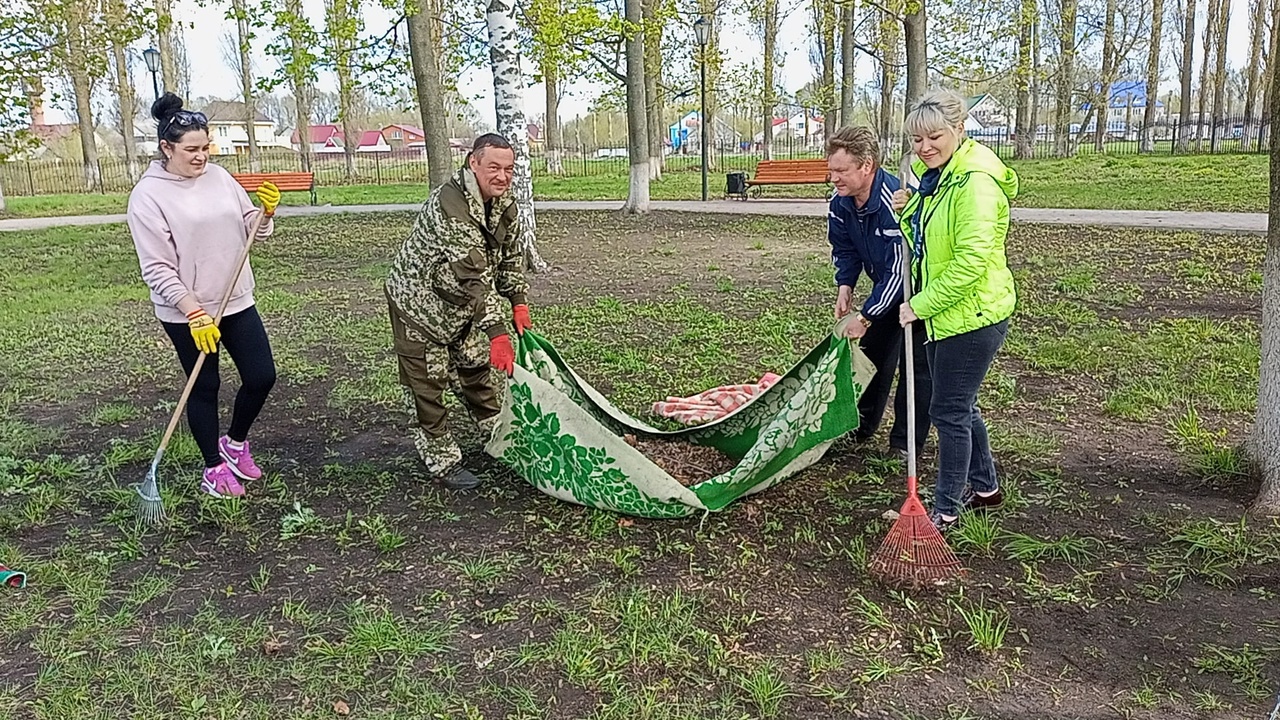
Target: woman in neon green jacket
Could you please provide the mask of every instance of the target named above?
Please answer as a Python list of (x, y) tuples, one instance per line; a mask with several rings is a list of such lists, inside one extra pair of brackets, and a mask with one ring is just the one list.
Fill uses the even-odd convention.
[(904, 119), (918, 160), (913, 167), (920, 180), (917, 191), (896, 193), (893, 205), (900, 213), (903, 232), (912, 248), (913, 297), (899, 308), (901, 324), (921, 321), (927, 334), (926, 350), (933, 382), (929, 416), (938, 432), (939, 471), (932, 518), (941, 531), (953, 526), (962, 510), (986, 510), (1003, 504), (986, 428), (977, 404), (978, 390), (1005, 337), (1016, 302), (1015, 282), (1007, 264), (1005, 244), (1009, 221), (1009, 201), (1017, 195), (1018, 176), (986, 147), (965, 136), (964, 125), (968, 115), (964, 98), (951, 91), (935, 91), (922, 97)]

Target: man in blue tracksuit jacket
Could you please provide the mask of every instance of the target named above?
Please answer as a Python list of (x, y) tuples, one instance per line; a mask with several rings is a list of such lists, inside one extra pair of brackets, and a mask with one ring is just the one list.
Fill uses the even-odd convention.
[[(830, 201), (828, 228), (838, 293), (835, 311), (837, 319), (857, 311), (855, 322), (849, 323), (848, 337), (859, 340), (861, 350), (876, 367), (876, 373), (858, 403), (860, 422), (854, 437), (861, 441), (870, 438), (879, 426), (886, 406), (896, 366), (901, 380), (905, 373), (904, 332), (898, 321), (898, 310), (903, 301), (903, 242), (899, 222), (891, 207), (892, 194), (900, 188), (900, 180), (879, 167), (880, 145), (875, 133), (866, 127), (846, 127), (833, 134), (827, 142), (828, 167), (835, 192)], [(926, 335), (922, 326), (913, 332), (917, 451), (923, 447), (930, 425), (928, 412), (932, 386), (923, 345)], [(907, 444), (906, 414), (906, 387), (899, 381), (895, 399), (895, 418), (890, 434), (890, 446), (905, 455)], [(865, 273), (873, 285), (860, 310), (855, 310), (854, 289), (861, 273)]]

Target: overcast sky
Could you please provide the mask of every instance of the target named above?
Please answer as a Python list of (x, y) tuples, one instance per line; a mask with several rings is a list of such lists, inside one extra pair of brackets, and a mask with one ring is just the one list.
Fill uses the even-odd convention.
[[(224, 9), (210, 6), (203, 7), (190, 0), (174, 2), (179, 20), (184, 23), (184, 38), (191, 61), (192, 95), (231, 98), (238, 94), (239, 78), (222, 60), (221, 37), (234, 29), (234, 24), (223, 19)], [(808, 14), (805, 3), (783, 20), (779, 33), (779, 52), (785, 54), (779, 79), (787, 91), (795, 91), (814, 78), (809, 59)], [(459, 81), (460, 89), (472, 102), (482, 120), (492, 127), (494, 123), (491, 76), (486, 66), (467, 70)], [(1228, 64), (1237, 68), (1248, 62), (1249, 29), (1248, 0), (1232, 0), (1233, 7), (1228, 46)], [(567, 119), (586, 114), (589, 105), (602, 91), (599, 85), (580, 81), (570, 86), (560, 108), (561, 118)], [(760, 57), (762, 47), (752, 34), (738, 27), (734, 42), (726, 44), (728, 64), (739, 64)], [(545, 111), (544, 88), (539, 83), (525, 90), (525, 113), (531, 118)], [(366, 31), (382, 33), (390, 20), (379, 7), (367, 12)], [(140, 61), (134, 71), (140, 94), (145, 98), (151, 98), (150, 79)], [(857, 68), (858, 82), (868, 82), (876, 72), (874, 61), (860, 56)], [(324, 0), (304, 0), (304, 5), (317, 27), (322, 27)], [(271, 72), (275, 61), (258, 54), (257, 72)], [(1168, 67), (1161, 92), (1176, 88), (1176, 74)], [(333, 91), (336, 81), (326, 72), (319, 81), (322, 89)], [(65, 121), (66, 115), (50, 107), (48, 122)], [(1197, 70), (1200, 55), (1197, 47)]]

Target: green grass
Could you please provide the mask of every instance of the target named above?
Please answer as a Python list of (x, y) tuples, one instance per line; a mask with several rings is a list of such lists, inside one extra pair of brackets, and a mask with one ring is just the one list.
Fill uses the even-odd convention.
[[(1066, 160), (1033, 160), (1012, 162), (1021, 179), (1017, 206), (1030, 207), (1253, 212), (1265, 212), (1267, 205), (1266, 185), (1255, 180), (1267, 174), (1267, 156), (1259, 154), (1166, 156), (1088, 155)], [(61, 195), (7, 196), (7, 217), (34, 217), (123, 213), (127, 203), (127, 193)], [(536, 175), (535, 198), (543, 200), (622, 200), (627, 196), (628, 176), (621, 172), (572, 176)], [(318, 204), (349, 205), (374, 204), (420, 204), (426, 197), (426, 187), (421, 183), (389, 183), (380, 185), (323, 186), (317, 189)], [(662, 179), (651, 184), (651, 197), (658, 200), (694, 200), (701, 197), (701, 173), (683, 169), (665, 173)], [(779, 186), (765, 189), (766, 197), (822, 198), (829, 189), (824, 186)], [(709, 173), (709, 194), (712, 199), (724, 197), (725, 171)], [(307, 205), (311, 201), (306, 193), (285, 193), (282, 202), (287, 205)], [(1188, 194), (1187, 187), (1196, 187), (1196, 192)]]
[[(480, 439), (460, 412), (453, 427), (484, 484), (476, 493), (448, 492), (424, 476), (399, 392), (379, 284), (412, 214), (289, 219), (254, 254), (259, 299), (281, 375), (253, 436), (266, 475), (238, 502), (198, 497), (199, 448), (181, 427), (160, 467), (171, 522), (160, 529), (137, 524), (129, 485), (142, 477), (183, 382), (171, 350), (156, 324), (123, 226), (0, 234), (9, 271), (0, 282), (0, 563), (27, 570), (32, 583), (0, 601), (0, 718), (247, 718), (410, 717), (719, 720), (804, 717), (985, 718), (1032, 706), (1075, 718), (1105, 705), (1128, 717), (1265, 716), (1276, 693), (1275, 589), (1280, 583), (1280, 524), (1240, 512), (1250, 496), (1230, 440), (1251, 416), (1258, 361), (1254, 285), (1263, 254), (1254, 239), (1129, 231), (1015, 228), (1009, 244), (1022, 304), (980, 398), (1008, 501), (999, 512), (967, 516), (948, 539), (970, 571), (967, 582), (914, 593), (888, 589), (865, 570), (903, 499), (904, 468), (880, 435), (864, 446), (840, 439), (812, 469), (706, 517), (648, 522), (545, 497), (482, 453)], [(583, 376), (627, 412), (644, 417), (653, 400), (784, 370), (829, 331), (832, 292), (822, 220), (665, 214), (543, 213), (539, 241), (555, 272), (533, 277), (533, 321)], [(919, 468), (922, 496), (931, 503), (936, 459), (934, 439)], [(223, 360), (224, 423), (238, 380)], [(1203, 271), (1242, 282), (1203, 283)]]

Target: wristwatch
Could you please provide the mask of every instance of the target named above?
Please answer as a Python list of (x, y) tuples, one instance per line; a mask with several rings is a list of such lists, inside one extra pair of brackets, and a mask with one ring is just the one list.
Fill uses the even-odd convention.
[(856, 318), (865, 328), (869, 328), (871, 324), (871, 320), (867, 318), (859, 312), (856, 316)]

